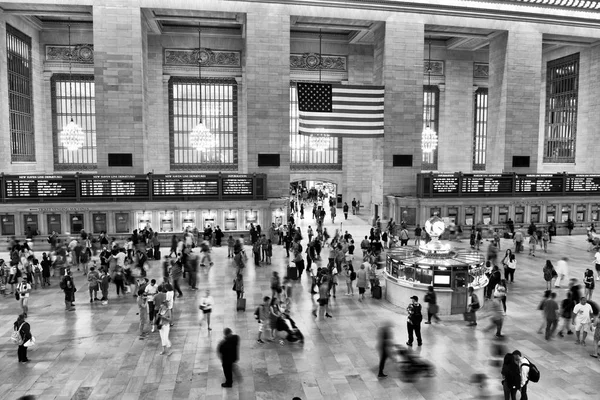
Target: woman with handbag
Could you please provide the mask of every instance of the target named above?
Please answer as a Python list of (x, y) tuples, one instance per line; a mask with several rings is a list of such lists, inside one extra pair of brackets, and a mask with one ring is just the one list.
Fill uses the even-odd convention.
[(439, 307), (437, 304), (437, 297), (435, 292), (433, 286), (429, 286), (428, 291), (425, 296), (424, 299), (425, 302), (428, 303), (428, 308), (427, 312), (428, 316), (428, 320), (424, 324), (431, 324), (432, 316), (438, 324), (441, 321), (437, 314), (439, 311)]
[(159, 331), (162, 347), (163, 345), (163, 351), (159, 354), (163, 355), (166, 354), (166, 356), (171, 355), (170, 347), (171, 349), (171, 343), (169, 337), (170, 330), (170, 326), (172, 319), (172, 314), (168, 304), (168, 300), (164, 300), (160, 306), (156, 319), (156, 324)]
[(18, 359), (20, 363), (25, 363), (30, 361), (27, 357), (27, 343), (32, 337), (29, 323), (25, 322), (25, 314), (20, 314), (14, 324), (14, 332), (18, 335), (17, 339), (18, 349)]

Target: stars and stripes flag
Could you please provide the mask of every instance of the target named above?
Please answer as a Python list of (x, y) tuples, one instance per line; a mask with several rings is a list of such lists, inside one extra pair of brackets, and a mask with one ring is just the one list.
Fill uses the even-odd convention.
[(298, 133), (303, 135), (322, 134), (338, 137), (382, 137), (384, 133), (384, 86), (368, 86), (314, 83), (304, 83), (298, 82), (297, 87), (299, 114), (299, 122)]

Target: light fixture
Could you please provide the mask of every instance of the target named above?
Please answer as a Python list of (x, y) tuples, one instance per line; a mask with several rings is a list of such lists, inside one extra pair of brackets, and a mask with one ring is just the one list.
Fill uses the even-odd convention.
[[(310, 135), (309, 140), (309, 147), (313, 150), (319, 152), (325, 151), (329, 148), (331, 135), (327, 134), (324, 128), (318, 128), (315, 133)], [(319, 35), (319, 83), (322, 79), (322, 32), (320, 28)]]
[[(438, 142), (438, 137), (436, 132), (429, 126), (430, 118), (429, 112), (431, 108), (430, 105), (426, 105), (426, 126), (423, 130), (422, 135), (422, 151), (425, 153), (431, 153), (437, 148)], [(429, 41), (429, 50), (427, 70), (428, 76), (428, 87), (430, 86), (431, 64), (431, 38)]]
[(205, 152), (215, 147), (216, 143), (215, 137), (203, 122), (202, 115), (202, 89), (201, 66), (202, 61), (201, 56), (201, 28), (199, 24), (198, 29), (198, 41), (199, 45), (198, 50), (198, 95), (199, 99), (198, 103), (199, 111), (199, 122), (190, 133), (189, 138), (189, 145), (199, 151)]
[(60, 134), (60, 138), (62, 145), (70, 151), (76, 151), (83, 147), (85, 139), (85, 135), (81, 128), (74, 122), (73, 116), (73, 101), (72, 88), (73, 84), (72, 77), (72, 62), (73, 52), (71, 46), (71, 25), (69, 19), (68, 28), (68, 47), (69, 69), (69, 85), (70, 111), (71, 115), (70, 122), (65, 126)]

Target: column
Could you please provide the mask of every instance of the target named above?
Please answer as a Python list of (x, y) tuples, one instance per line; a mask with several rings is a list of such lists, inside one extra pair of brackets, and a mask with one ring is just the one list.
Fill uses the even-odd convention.
[[(376, 140), (373, 153), (373, 202), (384, 204), (380, 215), (387, 218), (387, 207), (384, 200), (385, 194), (416, 195), (416, 174), (420, 172), (422, 159), (421, 142), (423, 111), (423, 78), (424, 24), (420, 22), (413, 22), (402, 20), (398, 17), (390, 17), (383, 25), (375, 30), (374, 69), (374, 83), (385, 85), (385, 138)], [(393, 154), (413, 155), (413, 167), (393, 167)]]
[[(540, 90), (542, 59), (542, 34), (532, 26), (516, 25), (515, 29), (497, 36), (491, 40), (489, 54), (490, 62), (488, 140), (488, 172), (536, 172), (539, 155), (538, 151), (540, 124)], [(512, 167), (513, 156), (530, 156), (530, 168), (516, 168)]]
[[(96, 97), (96, 114), (98, 161), (98, 173), (147, 173), (144, 161), (146, 134), (144, 121), (145, 97), (144, 83), (145, 77), (143, 51), (148, 42), (143, 38), (145, 34), (142, 24), (141, 9), (118, 0), (104, 0), (102, 5), (94, 6), (93, 11), (94, 68)], [(124, 153), (132, 155), (133, 166), (113, 168), (108, 167), (108, 153)]]
[[(244, 81), (242, 96), (247, 105), (247, 158), (248, 172), (264, 173), (268, 174), (268, 197), (279, 197), (288, 195), (290, 175), (289, 129), (290, 119), (289, 105), (290, 71), (289, 61), (290, 47), (290, 16), (270, 6), (257, 6), (247, 14), (243, 71)], [(258, 167), (258, 153), (280, 153), (280, 167)]]

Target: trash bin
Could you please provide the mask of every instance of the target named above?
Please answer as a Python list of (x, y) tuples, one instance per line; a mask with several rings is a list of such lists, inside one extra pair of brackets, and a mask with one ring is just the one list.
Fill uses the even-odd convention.
[(343, 206), (342, 195), (343, 194), (338, 194), (337, 197), (337, 208), (341, 208)]

